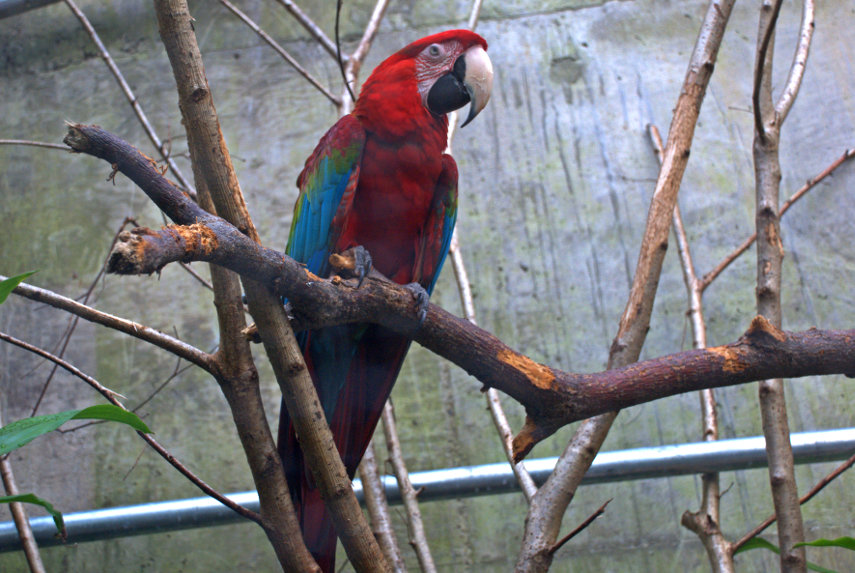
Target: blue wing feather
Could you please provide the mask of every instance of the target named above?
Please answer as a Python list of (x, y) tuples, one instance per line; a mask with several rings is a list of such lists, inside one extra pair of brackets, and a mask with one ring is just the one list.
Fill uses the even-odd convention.
[(365, 140), (365, 132), (355, 117), (348, 115), (339, 120), (320, 141), (298, 178), (299, 195), (295, 207), (286, 253), (294, 259), (307, 265), (308, 270), (322, 276), (328, 271), (328, 258), (340, 230), (341, 221), (337, 221), (337, 215), (346, 215), (358, 180), (360, 163)]

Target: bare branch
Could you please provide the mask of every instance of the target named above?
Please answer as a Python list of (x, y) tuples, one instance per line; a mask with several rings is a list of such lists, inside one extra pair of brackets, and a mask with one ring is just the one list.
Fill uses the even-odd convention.
[(152, 143), (168, 166), (170, 170), (183, 187), (191, 196), (195, 198), (195, 189), (184, 176), (169, 154), (167, 146), (157, 135), (141, 105), (95, 30), (85, 15), (73, 0), (64, 0), (67, 5), (78, 19), (96, 46), (102, 58), (128, 100), (142, 126)]
[(390, 399), (386, 401), (382, 414), (383, 429), (390, 460), (395, 474), (406, 510), (410, 535), (410, 542), (416, 553), (421, 569), (424, 573), (436, 573), (436, 568), (428, 544), (426, 535), (417, 500), (417, 493), (410, 482), (409, 475), (405, 465), (399, 440), (392, 401)]
[[(733, 0), (711, 0), (696, 41), (673, 116), (659, 174), (653, 195), (631, 290), (610, 350), (608, 369), (626, 366), (637, 360), (649, 329), (650, 318), (668, 242), (668, 236), (677, 195), (688, 160), (696, 124), (726, 26), (733, 8)], [(584, 475), (602, 444), (617, 414), (613, 412), (585, 422), (581, 425), (561, 456), (555, 470), (535, 496), (529, 512), (522, 549), (517, 561), (519, 571), (546, 571), (552, 562), (552, 554), (548, 553), (558, 535), (562, 517)], [(532, 438), (538, 437), (537, 425), (528, 411), (528, 419), (515, 444), (528, 429)]]
[[(493, 388), (488, 388), (486, 392), (486, 398), (493, 422), (499, 435), (503, 449), (526, 500), (530, 503), (537, 490), (535, 482), (524, 466), (523, 462), (514, 462), (513, 433), (504, 411), (497, 391)], [(459, 247), (457, 230), (455, 229), (452, 236), (449, 255), (452, 263), (464, 312), (466, 319), (474, 325), (477, 325), (470, 283)]]
[[(162, 457), (207, 495), (215, 499), (240, 515), (262, 525), (262, 519), (260, 515), (239, 505), (215, 490), (185, 466), (150, 435), (137, 431), (138, 435)], [(85, 382), (111, 403), (126, 411), (128, 410), (116, 397), (117, 393), (100, 384), (97, 380), (86, 374), (70, 363), (26, 342), (0, 332), (0, 339), (54, 362), (67, 371)]]
[[(46, 570), (42, 561), (38, 546), (28, 519), (24, 504), (20, 502), (11, 502), (9, 505), (22, 547), (25, 556), (31, 573), (45, 573)], [(8, 455), (0, 456), (0, 474), (7, 496), (20, 495)], [(0, 428), (5, 424), (0, 416)], [(64, 530), (60, 534), (65, 535)]]
[(381, 22), (389, 2), (388, 0), (378, 0), (364, 31), (362, 38), (356, 48), (347, 60), (348, 65), (354, 75), (358, 75), (358, 66), (360, 66), (368, 53), (379, 28)]
[(609, 499), (603, 504), (593, 513), (574, 529), (555, 544), (549, 551), (552, 555), (571, 539), (577, 535), (586, 528), (605, 512), (605, 508), (613, 499)]
[[(781, 294), (781, 279), (784, 250), (781, 234), (779, 208), (781, 170), (778, 149), (783, 118), (772, 104), (772, 73), (774, 57), (773, 37), (782, 0), (776, 0), (770, 11), (769, 0), (765, 0), (761, 10), (758, 35), (762, 40), (757, 49), (754, 92), (755, 98), (755, 129), (753, 151), (755, 178), (755, 229), (757, 234), (756, 259), (756, 311), (778, 329), (782, 321)], [(789, 572), (805, 571), (806, 557), (804, 547), (794, 547), (804, 541), (804, 528), (798, 498), (783, 382), (780, 377), (771, 377), (759, 383), (760, 412), (766, 445), (770, 486), (778, 522), (781, 570)]]
[[(801, 497), (799, 501), (800, 505), (805, 504), (823, 489), (855, 464), (855, 455), (853, 455), (829, 474), (820, 480), (811, 490)], [(776, 521), (777, 516), (773, 513), (761, 523), (750, 531), (737, 541), (732, 544), (732, 551), (736, 551), (751, 539), (755, 537)]]
[[(811, 331), (787, 334), (756, 318), (744, 338), (727, 346), (685, 352), (597, 374), (570, 374), (538, 363), (513, 350), (487, 332), (430, 304), (424, 322), (420, 325), (410, 290), (371, 274), (358, 289), (355, 280), (320, 279), (283, 254), (261, 246), (218, 217), (206, 213), (176, 190), (144, 159), (127, 158), (117, 150), (139, 156), (137, 151), (98, 128), (72, 125), (67, 140), (78, 150), (101, 156), (126, 172), (158, 204), (170, 206), (174, 220), (201, 221), (188, 227), (170, 226), (158, 232), (140, 228), (124, 235), (129, 245), (119, 244), (113, 254), (121, 259), (124, 252), (143, 253), (143, 257), (160, 265), (179, 259), (204, 260), (216, 263), (271, 287), (276, 295), (286, 297), (293, 303), (294, 320), (300, 329), (356, 322), (376, 322), (407, 336), (454, 362), (487, 385), (496, 387), (526, 406), (529, 422), (515, 441), (515, 454), (521, 458), (536, 443), (566, 423), (619, 408), (686, 391), (743, 383), (773, 375), (799, 376), (836, 373), (855, 374), (855, 355), (850, 353), (851, 331)], [(122, 271), (151, 272), (132, 267), (133, 261), (124, 260), (118, 265)], [(163, 251), (168, 257), (145, 257), (145, 253), (157, 255)]]
[(758, 33), (758, 46), (755, 66), (754, 85), (752, 95), (752, 102), (755, 131), (763, 141), (766, 137), (766, 128), (765, 124), (771, 122), (771, 127), (777, 123), (774, 117), (770, 117), (775, 111), (771, 103), (771, 83), (773, 40), (778, 16), (783, 0), (763, 0), (761, 11), (761, 21)]
[(468, 21), (467, 25), (470, 30), (474, 31), (477, 25), (480, 14), (481, 7), (483, 2), (482, 0), (474, 0)]
[(222, 4), (240, 19), (260, 37), (313, 86), (325, 96), (332, 103), (337, 106), (341, 104), (341, 99), (334, 95), (303, 67), (277, 42), (268, 34), (263, 30), (248, 16), (228, 0), (220, 0)]
[(335, 60), (336, 58), (336, 44), (328, 37), (324, 33), (292, 0), (275, 0), (288, 10), (292, 15), (319, 43)]
[(373, 532), (388, 562), (396, 573), (406, 573), (406, 568), (394, 532), (388, 505), (376, 458), (374, 441), (372, 440), (365, 452), (359, 467), (359, 473), (362, 484), (366, 508), (370, 516)]
[(27, 140), (11, 139), (0, 139), (0, 145), (14, 145), (31, 146), (68, 151), (68, 147), (64, 145), (45, 142)]
[[(684, 511), (681, 520), (683, 525), (698, 535), (706, 550), (713, 570), (717, 573), (730, 573), (734, 571), (733, 556), (730, 544), (723, 535), (720, 528), (720, 486), (718, 473), (703, 473), (702, 477), (702, 497), (701, 506), (697, 512)], [(706, 348), (706, 329), (703, 313), (702, 291), (701, 284), (697, 276), (686, 231), (678, 204), (673, 212), (673, 228), (685, 284), (689, 306), (688, 313), (692, 330), (693, 348)], [(699, 391), (702, 421), (703, 441), (714, 441), (718, 439), (718, 419), (715, 396), (712, 388)], [(655, 125), (650, 125), (648, 130), (654, 148), (661, 164), (663, 153), (662, 141), (658, 130)]]
[[(829, 176), (838, 168), (855, 156), (855, 148), (850, 148), (817, 175), (810, 179), (782, 205), (779, 214), (782, 217), (796, 201), (800, 199), (811, 190), (819, 183)], [(701, 287), (703, 291), (734, 261), (756, 241), (756, 232), (749, 237), (739, 246), (701, 279)]]
[(784, 122), (798, 94), (803, 79), (815, 27), (814, 22), (814, 15), (815, 11), (814, 0), (804, 0), (799, 42), (796, 48), (786, 84), (782, 93), (775, 105), (775, 110), (779, 118), (780, 123)]
[[(13, 293), (70, 313), (83, 319), (124, 333), (149, 343), (176, 355), (198, 366), (211, 374), (216, 374), (217, 366), (212, 356), (178, 339), (147, 326), (106, 313), (100, 311), (48, 290), (33, 286), (26, 283), (21, 283), (15, 289)], [(8, 278), (0, 274), (0, 281)]]
[[(387, 565), (353, 492), (351, 483), (336, 447), (311, 378), (307, 370), (280, 298), (263, 285), (253, 280), (243, 280), (242, 284), (266, 352), (283, 395), (283, 399), (300, 441), (300, 446), (350, 560), (358, 570), (386, 569)], [(178, 87), (179, 102), (193, 155), (195, 173), (203, 178), (218, 213), (237, 228), (257, 247), (259, 242), (258, 233), (249, 215), (217, 116), (188, 7), (185, 0), (155, 0), (159, 27)], [(278, 456), (267, 450), (273, 439), (264, 436), (264, 467), (258, 467), (263, 473), (254, 474), (273, 495), (262, 504), (270, 512), (264, 516), (277, 522), (276, 531), (266, 530), (272, 542), (285, 569), (316, 565), (295, 531), (296, 521), (281, 462)], [(240, 408), (232, 407), (236, 423), (266, 425), (265, 415), (246, 417)], [(253, 449), (254, 444), (246, 441), (243, 447)], [(256, 379), (252, 391), (258, 392)]]

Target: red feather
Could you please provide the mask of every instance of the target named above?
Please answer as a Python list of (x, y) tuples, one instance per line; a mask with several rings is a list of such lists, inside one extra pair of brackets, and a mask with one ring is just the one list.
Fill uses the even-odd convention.
[[(469, 47), (479, 45), (486, 50), (486, 41), (470, 31), (454, 30), (423, 38), (394, 54), (378, 66), (365, 83), (353, 113), (339, 121), (321, 141), (297, 181), (301, 189), (298, 217), (311, 217), (307, 202), (314, 199), (316, 208), (322, 199), (304, 197), (308, 186), (317, 183), (317, 177), (330, 176), (325, 158), (345, 156), (335, 145), (338, 137), (354, 143), (363, 141), (353, 130), (364, 129), (364, 145), (342, 194), (327, 232), (330, 252), (340, 252), (357, 245), (367, 248), (376, 270), (400, 284), (417, 282), (430, 291), (443, 261), (456, 211), (457, 170), (453, 159), (444, 153), (447, 136), (447, 117), (434, 115), (424, 105), (416, 78), (417, 60), (426, 48), (436, 43), (447, 43), (453, 61)], [(306, 361), (328, 416), (330, 427), (349, 475), (353, 476), (371, 438), (385, 402), (393, 386), (411, 341), (377, 325), (350, 325), (306, 333), (300, 338)], [(308, 547), (325, 572), (333, 569), (336, 537), (329, 516), (305, 467), (299, 445), (284, 407), (281, 413), (279, 449)], [(294, 219), (288, 253), (295, 242), (295, 231), (314, 228)], [(337, 373), (347, 367), (342, 380), (329, 380), (318, 371)], [(302, 240), (300, 247), (311, 255), (312, 249), (326, 247)], [(346, 176), (338, 163), (331, 176)]]

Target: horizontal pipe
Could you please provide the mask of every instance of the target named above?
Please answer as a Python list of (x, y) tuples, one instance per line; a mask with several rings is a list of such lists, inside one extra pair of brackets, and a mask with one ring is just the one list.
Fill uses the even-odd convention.
[(0, 19), (2, 19), (31, 10), (39, 8), (60, 1), (58, 0), (0, 0)]
[[(755, 468), (766, 466), (764, 437), (745, 438), (632, 449), (599, 453), (582, 481), (583, 485), (615, 481), (622, 481)], [(72, 543), (220, 525), (238, 522), (244, 519), (211, 498), (202, 497), (72, 513), (64, 516), (68, 535), (67, 542)], [(513, 474), (507, 462), (477, 466), (452, 468), (410, 473), (414, 488), (422, 490), (418, 499), (425, 501), (507, 493), (518, 489)], [(791, 434), (795, 463), (800, 464), (840, 460), (855, 454), (855, 428)], [(61, 544), (51, 517), (38, 517), (29, 519), (38, 544), (44, 546)], [(544, 458), (525, 462), (526, 468), (539, 486), (547, 479), (559, 458)], [(20, 549), (18, 534), (13, 522), (0, 523), (0, 553)], [(253, 511), (260, 511), (256, 491), (228, 494), (231, 499)], [(382, 476), (389, 503), (400, 503), (400, 494), (394, 476)], [(354, 480), (354, 490), (362, 502), (362, 488), (359, 480)]]

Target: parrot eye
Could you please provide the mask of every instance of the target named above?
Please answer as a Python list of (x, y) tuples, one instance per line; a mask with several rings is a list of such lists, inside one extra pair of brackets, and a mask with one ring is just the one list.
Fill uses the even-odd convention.
[(441, 47), (437, 44), (432, 44), (427, 48), (427, 52), (429, 56), (435, 58), (439, 57), (442, 53)]

